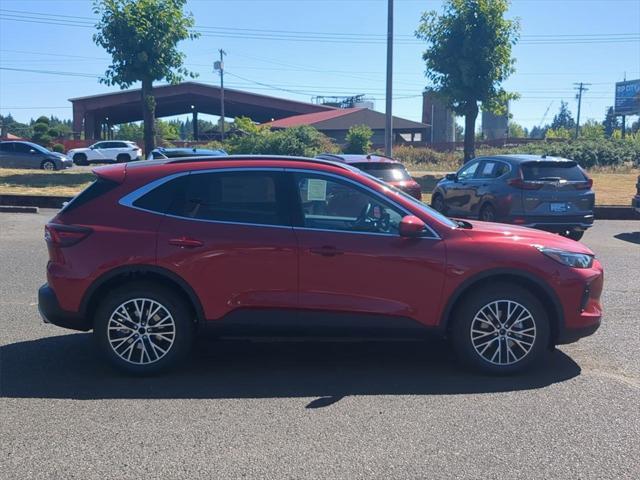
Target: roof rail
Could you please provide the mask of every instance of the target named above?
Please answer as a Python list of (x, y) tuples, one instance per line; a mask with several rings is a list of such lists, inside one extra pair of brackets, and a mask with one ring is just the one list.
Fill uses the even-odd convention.
[(277, 155), (229, 155), (227, 156), (209, 156), (187, 157), (172, 158), (164, 162), (169, 164), (180, 163), (194, 163), (212, 161), (254, 160), (258, 161), (263, 160), (276, 160), (295, 161), (313, 163), (337, 166), (341, 168), (349, 170), (349, 167), (341, 161), (333, 161), (328, 159)]

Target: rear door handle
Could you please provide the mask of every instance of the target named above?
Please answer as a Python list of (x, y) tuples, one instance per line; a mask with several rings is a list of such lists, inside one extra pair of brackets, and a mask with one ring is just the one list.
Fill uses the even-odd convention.
[(321, 246), (323, 247), (310, 248), (310, 253), (328, 257), (341, 255), (345, 252), (339, 250), (334, 246)]
[(196, 239), (184, 237), (177, 238), (173, 238), (168, 240), (169, 245), (177, 246), (181, 248), (194, 248), (201, 247), (205, 244), (201, 241)]

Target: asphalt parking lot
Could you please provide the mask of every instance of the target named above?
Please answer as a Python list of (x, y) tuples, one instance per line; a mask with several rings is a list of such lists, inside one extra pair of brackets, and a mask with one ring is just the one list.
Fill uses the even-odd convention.
[(594, 336), (556, 350), (541, 367), (522, 376), (499, 379), (468, 374), (456, 367), (446, 345), (440, 342), (202, 342), (188, 365), (164, 377), (133, 379), (113, 372), (94, 355), (91, 336), (41, 324), (36, 305), (36, 290), (45, 280), (46, 251), (41, 228), (54, 211), (37, 214), (0, 214), (0, 478), (301, 478), (640, 478), (640, 280), (640, 221), (599, 221), (585, 236), (583, 241), (595, 251), (605, 266), (604, 324)]

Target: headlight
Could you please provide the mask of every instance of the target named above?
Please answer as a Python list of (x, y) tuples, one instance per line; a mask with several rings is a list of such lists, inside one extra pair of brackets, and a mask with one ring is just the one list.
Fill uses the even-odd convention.
[(571, 252), (557, 249), (539, 246), (535, 247), (543, 254), (564, 265), (575, 268), (590, 268), (593, 264), (594, 256), (587, 254)]

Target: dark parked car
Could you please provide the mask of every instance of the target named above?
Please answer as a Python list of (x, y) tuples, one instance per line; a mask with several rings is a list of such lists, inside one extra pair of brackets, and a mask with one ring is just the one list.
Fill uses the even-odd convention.
[(601, 317), (602, 266), (586, 246), (547, 232), (515, 226), (478, 222), (452, 221), (416, 199), (347, 164), (314, 159), (283, 157), (231, 157), (150, 161), (96, 168), (97, 180), (56, 215), (44, 228), (49, 252), (47, 283), (39, 290), (39, 308), (46, 322), (77, 330), (93, 330), (99, 349), (115, 367), (141, 375), (168, 368), (186, 355), (195, 336), (206, 327), (221, 335), (336, 335), (349, 334), (416, 337), (427, 331), (451, 338), (459, 357), (471, 366), (489, 373), (513, 373), (537, 361), (552, 345), (571, 342), (597, 331)]
[(632, 205), (636, 212), (636, 213), (640, 214), (640, 174), (637, 179), (636, 188), (636, 194), (633, 198), (632, 201)]
[(404, 191), (420, 201), (422, 194), (420, 185), (411, 177), (402, 163), (396, 160), (384, 156), (371, 154), (366, 155), (362, 154), (320, 154), (317, 158), (344, 162), (365, 172), (391, 185)]
[(65, 169), (73, 166), (72, 160), (62, 154), (51, 151), (37, 144), (24, 141), (2, 141), (0, 144), (0, 167), (5, 168), (24, 168), (33, 169), (56, 170)]
[(501, 155), (474, 159), (466, 164), (456, 173), (449, 174), (437, 184), (432, 195), (432, 207), (449, 216), (465, 218), (475, 218), (485, 221), (511, 223), (558, 233), (575, 240), (581, 240), (585, 230), (593, 225), (595, 196), (592, 187), (592, 181), (581, 167), (574, 161), (562, 158), (530, 155)]
[(180, 158), (189, 157), (201, 157), (205, 156), (209, 157), (222, 156), (227, 156), (227, 152), (221, 149), (215, 149), (183, 148), (166, 148), (160, 147), (151, 151), (147, 158), (148, 160), (155, 159)]

